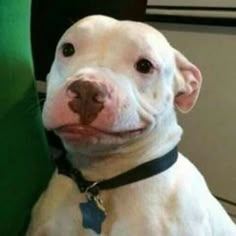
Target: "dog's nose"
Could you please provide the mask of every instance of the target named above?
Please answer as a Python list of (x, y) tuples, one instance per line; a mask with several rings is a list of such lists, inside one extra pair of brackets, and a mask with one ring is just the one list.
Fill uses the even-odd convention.
[(88, 81), (80, 79), (73, 82), (68, 86), (68, 90), (70, 94), (71, 92), (73, 97), (72, 99), (68, 104), (71, 110), (76, 113), (79, 114), (81, 123), (86, 125), (89, 124), (96, 119), (97, 116), (104, 107), (104, 103), (107, 97), (108, 93), (107, 89), (105, 85), (100, 83)]

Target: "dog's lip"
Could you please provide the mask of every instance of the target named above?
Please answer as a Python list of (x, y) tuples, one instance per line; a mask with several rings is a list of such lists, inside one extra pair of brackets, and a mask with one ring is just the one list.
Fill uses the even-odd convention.
[(140, 134), (146, 129), (145, 127), (141, 127), (136, 129), (121, 131), (110, 131), (104, 130), (91, 126), (75, 124), (66, 124), (68, 125), (63, 125), (54, 129), (54, 131), (58, 134), (62, 136), (74, 136), (74, 137), (78, 135), (85, 134), (89, 136), (102, 134), (105, 135), (120, 137), (123, 137), (136, 135)]

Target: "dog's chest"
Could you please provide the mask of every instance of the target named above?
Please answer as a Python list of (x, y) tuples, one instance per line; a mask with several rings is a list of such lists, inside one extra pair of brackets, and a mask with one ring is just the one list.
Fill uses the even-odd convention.
[[(100, 197), (103, 201), (107, 214), (106, 218), (102, 225), (102, 234), (97, 234), (93, 229), (86, 229), (83, 225), (83, 214), (81, 211), (80, 204), (88, 202), (87, 201), (85, 194), (81, 194), (78, 190), (69, 192), (63, 196), (65, 196), (61, 203), (54, 212), (49, 231), (53, 232), (52, 236), (56, 235), (59, 236), (65, 235), (76, 236), (94, 236), (98, 235), (107, 236), (128, 236), (132, 235), (141, 236), (146, 235), (150, 236), (163, 235), (173, 235), (167, 231), (169, 231), (168, 227), (169, 223), (173, 224), (172, 219), (169, 219), (169, 215), (174, 214), (174, 211), (170, 212), (168, 210), (171, 206), (173, 211), (173, 200), (167, 201), (161, 197), (160, 192), (161, 185), (154, 184), (156, 177), (149, 180), (145, 180), (145, 184), (143, 181), (113, 190), (101, 192)], [(165, 194), (164, 189), (161, 193)]]
[(170, 178), (170, 171), (151, 178), (108, 191), (101, 191), (100, 197), (103, 201), (107, 214), (106, 218), (102, 225), (102, 231), (100, 235), (90, 229), (86, 229), (83, 225), (83, 219), (80, 207), (80, 203), (86, 203), (87, 201), (85, 194), (81, 194), (76, 185), (71, 179), (56, 174), (52, 179), (48, 189), (42, 196), (36, 206), (33, 214), (35, 219), (32, 223), (30, 231), (35, 232), (40, 228), (39, 234), (28, 234), (34, 236), (38, 235), (57, 236), (95, 236), (99, 235), (104, 236), (128, 236), (132, 235), (141, 236), (145, 235), (150, 236), (154, 236), (158, 235), (163, 236), (207, 236), (212, 234), (205, 233), (205, 218), (196, 201), (189, 207), (190, 202), (188, 198), (182, 200), (180, 192), (181, 186), (175, 182), (175, 178)]
[[(104, 203), (107, 215), (102, 225), (102, 230), (101, 234), (96, 233), (93, 229), (87, 229), (83, 222), (83, 213), (81, 210), (81, 203), (83, 204), (87, 202), (86, 197), (82, 194), (78, 193), (78, 197), (70, 197), (69, 201), (64, 203), (53, 217), (53, 221), (57, 223), (51, 224), (57, 226), (57, 230), (60, 235), (68, 235), (75, 236), (79, 235), (83, 236), (95, 236), (99, 235), (106, 236), (117, 236), (144, 235), (148, 233), (149, 236), (156, 235), (155, 233), (150, 233), (157, 227), (155, 215), (151, 208), (150, 203), (145, 197), (137, 194), (137, 189), (122, 188), (123, 190), (108, 191), (100, 196)], [(61, 226), (59, 231), (57, 225)], [(151, 226), (153, 222), (153, 228)]]

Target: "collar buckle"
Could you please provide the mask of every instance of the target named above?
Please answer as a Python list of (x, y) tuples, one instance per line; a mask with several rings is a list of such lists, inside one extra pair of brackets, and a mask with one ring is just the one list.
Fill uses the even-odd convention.
[(100, 182), (95, 182), (93, 183), (89, 186), (86, 188), (85, 193), (87, 196), (89, 195), (93, 195), (91, 196), (95, 197), (99, 195), (99, 189), (100, 191), (98, 184)]

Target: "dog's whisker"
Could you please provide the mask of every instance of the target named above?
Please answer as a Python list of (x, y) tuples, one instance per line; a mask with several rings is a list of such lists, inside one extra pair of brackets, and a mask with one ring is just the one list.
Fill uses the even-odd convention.
[(40, 98), (38, 100), (40, 104), (43, 104), (45, 102), (46, 98), (44, 97)]
[(40, 102), (38, 101), (36, 102), (35, 102), (26, 107), (25, 111), (28, 112), (33, 112), (35, 110), (40, 109), (41, 110)]

